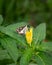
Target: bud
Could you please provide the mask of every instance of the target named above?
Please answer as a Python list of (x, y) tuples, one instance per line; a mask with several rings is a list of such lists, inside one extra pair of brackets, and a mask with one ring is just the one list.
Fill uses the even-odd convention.
[(30, 30), (27, 30), (25, 35), (26, 37), (27, 42), (31, 47), (32, 38), (33, 34), (32, 36), (33, 30), (31, 27)]

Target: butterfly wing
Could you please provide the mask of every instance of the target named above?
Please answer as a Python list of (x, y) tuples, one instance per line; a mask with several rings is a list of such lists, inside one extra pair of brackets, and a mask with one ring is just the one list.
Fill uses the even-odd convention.
[(18, 33), (21, 34), (25, 34), (27, 30), (28, 30), (27, 25), (23, 27), (21, 27), (18, 29), (17, 30)]

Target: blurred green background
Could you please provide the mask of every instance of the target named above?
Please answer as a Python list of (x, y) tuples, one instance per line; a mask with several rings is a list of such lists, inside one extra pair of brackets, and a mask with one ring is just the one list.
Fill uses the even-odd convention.
[(25, 23), (25, 21), (29, 22), (34, 26), (36, 26), (42, 22), (46, 22), (47, 26), (47, 40), (52, 40), (52, 0), (0, 0), (0, 16), (1, 14), (3, 18), (3, 22), (2, 25), (6, 26), (13, 23), (24, 21)]

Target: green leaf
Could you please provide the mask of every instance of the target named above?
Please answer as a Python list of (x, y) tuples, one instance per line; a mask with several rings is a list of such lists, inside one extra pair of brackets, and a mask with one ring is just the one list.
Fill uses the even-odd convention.
[(7, 26), (6, 28), (11, 30), (16, 31), (16, 29), (23, 26), (28, 25), (28, 23), (26, 22), (17, 22), (19, 23), (12, 24)]
[(0, 50), (2, 50), (2, 46), (0, 44)]
[(45, 53), (40, 53), (39, 55), (43, 60), (45, 63), (45, 65), (52, 65), (52, 53), (51, 52), (47, 53), (49, 52), (43, 52)]
[(9, 59), (11, 59), (7, 52), (7, 50), (0, 50), (0, 60)]
[[(11, 36), (11, 37), (16, 39), (18, 43), (22, 45), (22, 46), (26, 46), (25, 42), (26, 44), (25, 36), (17, 34), (16, 29), (22, 26), (24, 26), (28, 24), (27, 22), (19, 22), (19, 23), (8, 25), (10, 26), (4, 27), (2, 28), (1, 26), (2, 29), (0, 31), (5, 34)], [(21, 40), (22, 40), (22, 41), (21, 42)]]
[(39, 55), (35, 55), (35, 59), (38, 65), (45, 65), (42, 59)]
[(25, 52), (21, 58), (20, 63), (20, 65), (28, 65), (30, 60), (31, 60), (33, 51), (32, 48), (27, 48), (25, 51)]
[(0, 14), (0, 26), (2, 24), (3, 20), (2, 16)]
[(15, 42), (14, 39), (7, 37), (2, 39), (1, 38), (1, 43), (3, 47), (7, 50), (11, 57), (14, 61), (15, 62), (16, 62), (20, 55), (19, 52), (19, 50), (18, 50)]
[(9, 65), (17, 65), (14, 63), (10, 64), (6, 64)]
[(2, 30), (4, 27), (5, 26), (0, 26), (0, 30)]
[[(17, 42), (21, 44), (22, 46), (26, 46), (25, 42), (26, 44), (25, 36), (17, 34), (17, 33), (7, 28), (2, 28), (1, 26), (2, 29), (0, 31), (5, 34), (17, 40)], [(21, 42), (21, 40), (22, 40), (22, 41)]]
[(36, 65), (38, 64), (32, 63), (28, 64), (31, 65)]
[(52, 42), (42, 42), (42, 44), (40, 45), (44, 51), (47, 50), (48, 51), (52, 51)]
[(39, 41), (40, 42), (45, 39), (46, 33), (46, 25), (47, 24), (43, 23), (39, 25), (35, 28), (34, 34), (35, 44), (39, 43), (37, 42)]
[(50, 53), (44, 52), (43, 52), (39, 53), (39, 54), (35, 56), (35, 59), (38, 65), (52, 65), (52, 54)]
[(13, 61), (9, 55), (7, 51), (8, 50), (4, 50), (0, 49), (0, 65), (5, 65), (11, 63), (13, 63)]

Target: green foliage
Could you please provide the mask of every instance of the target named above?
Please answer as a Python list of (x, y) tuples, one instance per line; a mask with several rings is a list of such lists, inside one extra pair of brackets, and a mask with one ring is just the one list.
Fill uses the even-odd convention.
[(7, 52), (7, 50), (0, 50), (0, 60), (9, 59), (11, 59)]
[(47, 2), (51, 10), (52, 10), (52, 0), (47, 0)]
[(25, 22), (18, 23), (20, 22), (13, 24), (7, 26), (6, 28), (16, 32), (16, 29), (23, 26), (28, 25), (28, 24), (29, 23)]
[(42, 59), (39, 55), (35, 55), (35, 59), (38, 65), (45, 65)]
[(47, 24), (47, 29), (48, 27), (47, 32), (47, 38), (48, 40), (52, 40), (52, 33), (51, 35), (52, 29), (51, 31), (52, 27), (52, 24), (51, 26), (52, 22), (52, 0), (31, 0), (33, 1), (27, 0), (21, 0), (23, 1), (19, 0), (0, 0), (0, 15), (2, 15), (4, 20), (5, 21), (1, 24), (5, 26), (12, 23), (24, 21), (25, 20), (30, 21), (34, 21), (34, 25), (39, 24), (41, 22), (46, 22)]
[(34, 32), (34, 37), (35, 43), (36, 45), (39, 41), (40, 42), (45, 39), (46, 33), (46, 27), (45, 23), (43, 23), (38, 26), (36, 28)]
[(24, 53), (22, 57), (21, 56), (20, 65), (28, 65), (29, 61), (30, 61), (32, 56), (33, 50), (32, 48), (27, 48)]
[[(27, 44), (23, 44), (26, 43), (24, 36), (19, 35), (16, 31), (13, 31), (7, 28), (3, 28), (2, 30), (1, 28), (1, 32), (2, 32), (7, 35), (8, 35), (13, 38), (17, 40), (18, 43), (23, 43), (21, 44), (25, 46)], [(24, 39), (23, 40), (23, 38), (24, 38)], [(21, 40), (22, 40), (22, 41), (21, 42)]]
[(42, 42), (43, 43), (39, 46), (41, 46), (43, 50), (44, 48), (47, 52), (47, 50), (52, 51), (52, 42)]
[[(45, 40), (45, 36), (46, 38), (47, 39), (52, 40), (52, 0), (0, 0), (0, 65), (52, 65), (52, 42), (47, 42), (43, 40)], [(27, 43), (26, 38), (25, 40), (25, 35), (19, 35), (16, 30), (18, 30), (16, 29), (22, 26), (28, 25), (28, 21), (33, 22), (35, 22), (31, 24), (35, 26), (37, 24), (41, 23), (43, 24), (38, 25), (35, 29), (33, 27), (33, 39), (32, 46), (29, 46)], [(47, 32), (46, 30), (46, 25), (47, 23)], [(46, 37), (46, 33), (47, 33), (47, 37)], [(45, 22), (43, 23), (41, 22)], [(24, 22), (21, 22), (22, 21)], [(12, 23), (14, 24), (11, 24)], [(46, 22), (46, 24), (45, 23)]]
[[(15, 42), (12, 38), (7, 37), (2, 39), (1, 40), (2, 45), (5, 49), (6, 47), (6, 49), (14, 61), (15, 62), (16, 62), (19, 56), (20, 55)], [(9, 43), (10, 41), (10, 45)]]
[(0, 14), (0, 26), (2, 24), (3, 20), (2, 16)]
[(17, 65), (13, 63), (11, 64), (6, 64), (9, 65)]
[[(34, 41), (30, 44), (33, 44), (31, 46), (29, 45), (28, 44), (25, 38), (25, 35), (21, 35), (17, 33), (16, 29), (22, 26), (27, 25), (29, 24), (25, 22), (20, 22), (22, 23), (18, 23), (12, 24), (8, 26), (1, 26), (0, 24), (0, 65), (4, 65), (2, 64), (9, 65), (34, 65), (32, 64), (37, 65), (51, 65), (52, 63), (52, 42), (44, 42), (44, 40), (46, 36), (46, 24), (44, 23), (42, 23), (35, 28), (35, 30), (33, 27), (33, 40), (31, 41)], [(6, 61), (3, 61), (4, 60)]]
[(2, 12), (3, 0), (0, 0), (0, 15)]
[(52, 65), (52, 54), (50, 53), (44, 52), (43, 52), (39, 53), (39, 54), (35, 56), (36, 62), (37, 60), (38, 65)]

